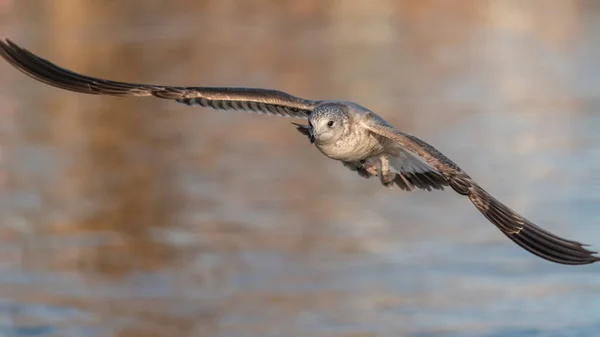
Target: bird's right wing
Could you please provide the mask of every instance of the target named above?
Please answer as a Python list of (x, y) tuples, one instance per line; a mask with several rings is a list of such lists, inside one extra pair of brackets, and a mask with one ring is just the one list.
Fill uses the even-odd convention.
[(467, 196), (479, 211), (494, 225), (511, 240), (526, 250), (547, 260), (562, 264), (577, 265), (588, 264), (600, 261), (599, 257), (595, 256), (596, 252), (587, 250), (580, 242), (564, 239), (537, 226), (514, 211), (499, 201), (482, 188), (453, 162), (432, 146), (416, 137), (400, 132), (385, 122), (378, 116), (372, 113), (368, 113), (362, 122), (363, 126), (375, 134), (382, 136), (398, 144), (415, 156), (420, 158), (444, 176), (448, 183), (457, 193)]
[(279, 91), (266, 89), (226, 87), (184, 87), (141, 84), (113, 81), (83, 75), (60, 67), (47, 60), (42, 58), (6, 39), (6, 41), (0, 40), (0, 56), (13, 66), (27, 75), (37, 80), (55, 87), (76, 92), (89, 94), (119, 96), (153, 96), (166, 99), (171, 99), (181, 103), (223, 110), (241, 110), (288, 117), (307, 118), (318, 102), (304, 99)]

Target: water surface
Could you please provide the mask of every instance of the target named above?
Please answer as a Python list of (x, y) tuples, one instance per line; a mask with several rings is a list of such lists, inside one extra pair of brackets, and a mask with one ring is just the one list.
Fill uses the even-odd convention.
[[(320, 154), (285, 119), (188, 107), (164, 100), (89, 96), (57, 90), (32, 80), (4, 64), (0, 64), (0, 297), (0, 336), (416, 336), (596, 336), (600, 326), (600, 271), (596, 265), (573, 267), (550, 264), (518, 248), (487, 222), (467, 200), (450, 191), (410, 193), (382, 188), (376, 180), (365, 180)], [(266, 1), (243, 4), (231, 1), (130, 2), (0, 0), (0, 34), (65, 67), (100, 77), (158, 84), (267, 87), (309, 98), (354, 100), (382, 115), (400, 129), (423, 138), (443, 151), (494, 195), (536, 223), (559, 234), (600, 248), (600, 174), (600, 63), (600, 5), (591, 1), (369, 1)]]

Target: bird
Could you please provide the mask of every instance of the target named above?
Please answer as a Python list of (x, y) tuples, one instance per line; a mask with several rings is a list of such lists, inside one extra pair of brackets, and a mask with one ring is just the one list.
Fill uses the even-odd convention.
[(428, 191), (448, 188), (469, 199), (482, 215), (512, 241), (527, 251), (545, 260), (564, 265), (585, 265), (600, 261), (597, 252), (586, 249), (588, 245), (560, 237), (534, 224), (492, 196), (454, 162), (428, 143), (410, 134), (399, 131), (374, 112), (354, 102), (338, 100), (311, 100), (298, 97), (279, 90), (238, 87), (193, 87), (140, 84), (103, 79), (84, 75), (61, 67), (21, 47), (9, 39), (0, 39), (0, 56), (13, 67), (36, 80), (61, 89), (86, 94), (117, 96), (152, 97), (172, 100), (186, 105), (223, 110), (245, 111), (277, 116), (305, 119), (306, 124), (292, 123), (299, 132), (326, 157), (338, 161), (361, 177), (378, 179), (383, 186), (407, 191), (424, 190)]

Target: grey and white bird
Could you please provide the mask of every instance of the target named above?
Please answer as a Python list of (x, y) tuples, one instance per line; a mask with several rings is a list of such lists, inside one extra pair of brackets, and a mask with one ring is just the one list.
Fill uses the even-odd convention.
[(151, 96), (171, 100), (191, 106), (198, 106), (222, 110), (242, 110), (273, 115), (307, 119), (309, 124), (295, 124), (298, 131), (307, 137), (325, 156), (338, 161), (363, 177), (377, 177), (385, 187), (396, 186), (404, 190), (442, 190), (448, 186), (460, 195), (466, 196), (483, 215), (511, 240), (526, 250), (544, 259), (562, 264), (573, 265), (589, 264), (600, 260), (596, 253), (585, 248), (584, 244), (562, 238), (539, 227), (515, 212), (488, 193), (457, 165), (429, 144), (411, 135), (398, 131), (377, 114), (355, 103), (344, 101), (323, 100), (317, 101), (304, 99), (276, 90), (228, 87), (186, 87), (128, 83), (102, 79), (79, 74), (60, 67), (36, 55), (7, 39), (0, 41), (0, 56), (17, 69), (37, 80), (55, 87), (86, 94), (121, 96)]

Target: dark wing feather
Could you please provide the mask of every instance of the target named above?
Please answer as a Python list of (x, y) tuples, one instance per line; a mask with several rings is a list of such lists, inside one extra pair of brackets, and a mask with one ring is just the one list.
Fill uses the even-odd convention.
[(539, 227), (515, 212), (492, 196), (475, 182), (453, 162), (429, 144), (413, 136), (399, 132), (385, 122), (381, 122), (381, 118), (374, 114), (370, 114), (366, 117), (365, 126), (374, 133), (385, 137), (399, 144), (404, 148), (424, 160), (443, 175), (453, 189), (460, 194), (467, 196), (479, 211), (492, 223), (497, 227), (511, 240), (526, 250), (544, 259), (562, 264), (573, 265), (580, 265), (593, 263), (600, 260), (596, 253), (585, 248), (583, 244), (562, 238)]
[(30, 52), (7, 39), (4, 41), (0, 40), (0, 56), (17, 69), (37, 80), (55, 87), (81, 93), (100, 95), (123, 96), (153, 96), (166, 99), (171, 99), (181, 103), (223, 110), (242, 110), (280, 116), (306, 118), (318, 102), (307, 100), (279, 91), (274, 90), (250, 88), (212, 87), (184, 87), (141, 84), (113, 81), (83, 75), (60, 67)]
[(414, 172), (404, 172), (397, 174), (394, 180), (397, 186), (406, 191), (412, 191), (416, 188), (423, 190), (432, 191), (432, 189), (439, 190), (444, 190), (444, 187), (449, 185), (448, 184), (444, 177), (437, 173), (433, 172), (416, 173)]

